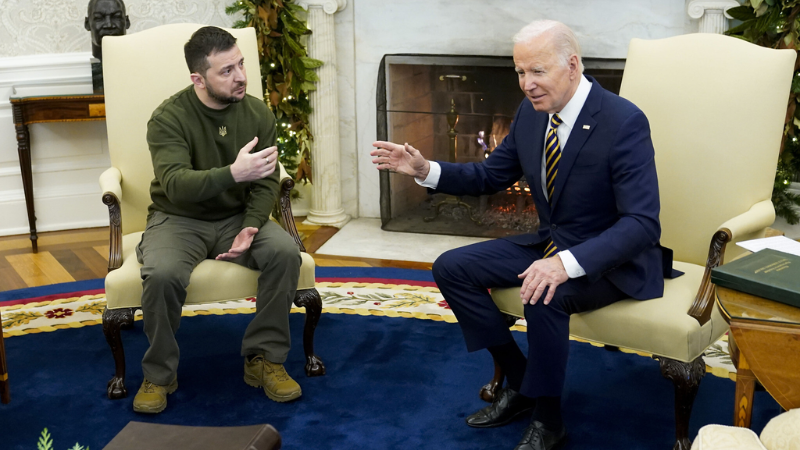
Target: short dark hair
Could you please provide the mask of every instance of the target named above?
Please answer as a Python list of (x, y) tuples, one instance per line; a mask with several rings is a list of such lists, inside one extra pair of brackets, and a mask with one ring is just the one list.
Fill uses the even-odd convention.
[(236, 39), (230, 33), (223, 29), (212, 26), (207, 26), (199, 29), (192, 35), (190, 39), (184, 46), (184, 52), (187, 65), (189, 69), (190, 73), (198, 73), (205, 76), (205, 73), (210, 67), (207, 57), (214, 53), (230, 50), (236, 43)]

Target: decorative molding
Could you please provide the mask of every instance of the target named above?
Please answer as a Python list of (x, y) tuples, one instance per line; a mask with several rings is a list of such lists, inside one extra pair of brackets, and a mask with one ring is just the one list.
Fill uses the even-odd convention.
[(73, 53), (30, 55), (14, 57), (0, 57), (0, 111), (12, 108), (8, 100), (12, 96), (55, 94), (87, 94), (92, 92), (91, 68), (90, 64), (91, 52)]
[[(109, 166), (109, 159), (104, 155), (73, 155), (66, 159), (57, 159), (53, 161), (45, 159), (33, 159), (32, 170), (37, 174), (52, 173), (81, 170), (90, 169), (101, 169), (106, 170)], [(21, 170), (15, 158), (13, 166), (5, 167), (0, 167), (0, 177), (20, 177)], [(96, 188), (95, 192), (99, 192)]]
[(321, 7), (326, 14), (332, 15), (339, 11), (345, 9), (347, 4), (347, 0), (300, 0), (297, 4), (304, 9), (309, 10), (310, 7)]
[(739, 2), (735, 0), (693, 0), (688, 4), (687, 13), (692, 19), (700, 19), (699, 32), (704, 33), (712, 33), (721, 34), (728, 30), (728, 19), (733, 19), (726, 11), (731, 8), (741, 6)]
[[(13, 56), (39, 54), (56, 54), (91, 50), (91, 42), (90, 33), (83, 28), (88, 4), (88, 0), (0, 0), (0, 56)], [(125, 0), (126, 10), (131, 22), (128, 34), (168, 23), (200, 23), (226, 27), (231, 27), (237, 17), (229, 16), (224, 11), (230, 0), (185, 0), (179, 1), (147, 0)]]
[[(98, 202), (101, 197), (99, 189), (95, 183), (85, 183), (81, 184), (71, 184), (69, 191), (65, 193), (63, 187), (58, 187), (36, 188), (36, 200), (53, 199), (61, 199), (73, 197), (91, 196), (92, 195), (97, 196)], [(0, 191), (0, 204), (25, 201), (23, 189), (14, 189), (10, 190), (4, 190)]]

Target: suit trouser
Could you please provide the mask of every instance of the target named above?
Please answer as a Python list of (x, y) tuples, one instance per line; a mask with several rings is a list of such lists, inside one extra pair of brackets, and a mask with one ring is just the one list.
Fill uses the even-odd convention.
[[(518, 278), (533, 262), (543, 257), (543, 245), (524, 246), (502, 239), (498, 239), (451, 250), (441, 255), (433, 264), (433, 276), (440, 290), (457, 318), (463, 332), (467, 347), (470, 352), (513, 342), (513, 338), (502, 314), (493, 302), (488, 289), (495, 288), (521, 286), (523, 280)], [(541, 299), (534, 305), (525, 305), (524, 310), (527, 325), (528, 355), (521, 393), (529, 397), (562, 396), (569, 348), (569, 318), (571, 314), (596, 309), (628, 297), (605, 278), (591, 284), (585, 277), (571, 279), (557, 287), (552, 301), (546, 306)]]
[[(150, 217), (141, 241), (137, 247), (137, 258), (143, 265), (141, 272), (143, 283), (142, 306), (145, 333), (151, 345), (143, 357), (142, 365), (145, 378), (156, 384), (165, 385), (175, 380), (179, 359), (179, 349), (175, 334), (179, 328), (182, 307), (186, 299), (186, 291), (192, 271), (202, 261), (228, 251), (237, 235), (242, 230), (243, 214), (217, 221), (204, 221), (156, 212)], [(241, 355), (264, 354), (267, 360), (282, 364), (286, 359), (290, 346), (289, 314), (296, 290), (301, 262), (299, 248), (289, 234), (274, 222), (268, 221), (256, 234), (249, 250), (233, 262), (259, 271), (255, 314), (245, 331), (241, 349)]]

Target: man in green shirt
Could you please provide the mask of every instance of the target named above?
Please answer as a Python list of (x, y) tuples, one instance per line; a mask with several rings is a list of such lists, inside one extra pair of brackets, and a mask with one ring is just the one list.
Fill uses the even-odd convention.
[(192, 84), (163, 102), (154, 112), (148, 124), (147, 138), (155, 173), (150, 189), (151, 199), (147, 226), (137, 250), (143, 282), (142, 306), (145, 332), (151, 344), (142, 361), (144, 381), (133, 401), (134, 412), (157, 413), (166, 409), (168, 395), (177, 389), (178, 344), (175, 338), (192, 270), (204, 259), (228, 260), (260, 271), (256, 301), (256, 313), (245, 332), (241, 352), (245, 359), (245, 383), (263, 388), (268, 398), (278, 402), (286, 402), (301, 397), (301, 388), (286, 372), (283, 365), (290, 347), (289, 322), (288, 316), (298, 282), (301, 259), (298, 247), (290, 236), (268, 217), (279, 191), (275, 118), (263, 101), (245, 93), (247, 79), (242, 55), (233, 36), (220, 28), (204, 27), (195, 32), (184, 48)]

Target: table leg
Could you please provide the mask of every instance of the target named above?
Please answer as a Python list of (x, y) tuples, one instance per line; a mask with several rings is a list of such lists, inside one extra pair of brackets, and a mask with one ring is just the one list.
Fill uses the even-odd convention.
[(21, 106), (13, 105), (13, 112), (16, 131), (16, 136), (18, 143), (18, 151), (28, 218), (30, 229), (30, 236), (32, 247), (34, 253), (38, 252), (36, 225), (36, 220), (34, 207), (33, 186), (31, 164), (31, 158), (29, 133), (28, 126), (25, 125)]
[(738, 364), (736, 378), (735, 400), (734, 411), (734, 425), (739, 427), (750, 428), (753, 398), (756, 379), (748, 364), (744, 354), (739, 353)]

